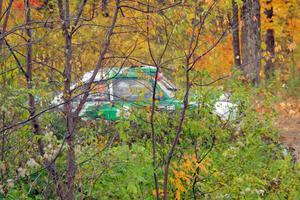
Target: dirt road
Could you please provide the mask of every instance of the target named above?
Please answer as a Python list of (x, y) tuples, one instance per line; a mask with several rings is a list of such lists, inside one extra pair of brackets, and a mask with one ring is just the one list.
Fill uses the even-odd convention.
[(289, 103), (281, 103), (278, 108), (279, 110), (279, 114), (278, 119), (276, 125), (279, 130), (281, 142), (286, 145), (293, 151), (293, 155), (298, 162), (300, 162), (300, 101), (293, 101)]

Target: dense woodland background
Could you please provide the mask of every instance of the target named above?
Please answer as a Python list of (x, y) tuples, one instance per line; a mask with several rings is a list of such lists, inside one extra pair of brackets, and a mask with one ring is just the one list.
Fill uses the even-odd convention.
[[(300, 0), (184, 0), (180, 1), (152, 0), (0, 0), (0, 144), (0, 199), (292, 199), (300, 199), (300, 177), (297, 150), (280, 140), (280, 130), (288, 124), (277, 122), (278, 118), (294, 117), (296, 123), (300, 112), (299, 102), (300, 86)], [(173, 80), (180, 89), (179, 97), (184, 107), (173, 114), (155, 111), (155, 97), (149, 109), (138, 109), (127, 119), (109, 123), (103, 120), (82, 121), (78, 116), (89, 94), (93, 80), (98, 72), (113, 66), (145, 66), (154, 66)], [(232, 94), (231, 101), (239, 106), (240, 117), (235, 121), (225, 121), (212, 114), (212, 106), (223, 92)], [(70, 101), (76, 96), (70, 85), (92, 69), (93, 74), (78, 106), (74, 110)], [(197, 100), (202, 105), (195, 112), (189, 109), (189, 97), (194, 94), (201, 94)], [(62, 91), (64, 102), (61, 107), (50, 104), (54, 96)]]

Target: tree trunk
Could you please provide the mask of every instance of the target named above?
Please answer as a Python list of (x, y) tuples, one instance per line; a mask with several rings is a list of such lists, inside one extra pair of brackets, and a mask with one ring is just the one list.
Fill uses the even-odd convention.
[[(274, 64), (273, 60), (275, 56), (275, 41), (274, 30), (270, 28), (268, 29), (267, 29), (265, 37), (266, 50), (267, 54), (266, 59), (265, 70), (264, 68), (265, 77), (267, 81), (274, 77)], [(272, 21), (273, 13), (273, 8), (274, 7), (270, 6), (272, 3), (272, 0), (267, 0), (267, 5), (271, 7), (270, 8), (265, 10), (265, 12), (267, 19), (270, 24), (274, 21)]]
[[(26, 25), (25, 30), (27, 38), (28, 38), (26, 46), (26, 71), (25, 75), (26, 79), (27, 87), (29, 90), (33, 88), (32, 85), (33, 78), (32, 71), (33, 73), (32, 56), (32, 46), (33, 42), (32, 37), (32, 29), (30, 25), (31, 23), (31, 17), (30, 0), (24, 0), (25, 20)], [(40, 132), (40, 128), (39, 123), (37, 117), (33, 117), (36, 115), (36, 107), (35, 100), (34, 96), (30, 93), (28, 95), (28, 110), (31, 118), (33, 118), (31, 121), (32, 126), (34, 135), (35, 134), (36, 135), (42, 134)], [(64, 193), (63, 187), (61, 184), (59, 175), (56, 171), (54, 164), (51, 161), (45, 160), (44, 161), (45, 168), (49, 171), (48, 172), (52, 177), (56, 186), (58, 197), (59, 195), (62, 199), (63, 197), (63, 191)], [(38, 140), (38, 144), (39, 154), (43, 157), (45, 153), (43, 140), (40, 137)]]
[[(32, 77), (33, 66), (32, 65), (32, 32), (30, 24), (31, 22), (31, 15), (30, 2), (29, 0), (25, 0), (24, 2), (25, 16), (26, 27), (25, 28), (27, 38), (26, 51), (26, 72), (25, 77), (26, 75), (27, 89), (31, 90), (33, 86), (32, 85), (33, 78)], [(40, 128), (37, 117), (35, 117), (36, 111), (35, 99), (33, 95), (29, 92), (28, 95), (28, 109), (30, 117), (34, 117), (31, 121), (33, 132), (36, 136), (40, 134)], [(41, 138), (39, 138), (38, 141), (38, 147), (40, 155), (43, 156), (44, 154), (44, 146), (43, 142)]]
[[(26, 75), (27, 85), (27, 89), (32, 89), (32, 41), (32, 31), (30, 26), (31, 20), (30, 6), (30, 2), (29, 0), (25, 0), (25, 7), (26, 25), (27, 25), (25, 29), (26, 29), (26, 33), (28, 40), (27, 39), (26, 52)], [(36, 110), (35, 100), (34, 96), (30, 93), (28, 94), (29, 101), (28, 99), (29, 111), (30, 117), (31, 117), (35, 116)], [(39, 134), (39, 125), (37, 119), (38, 118), (33, 118), (31, 122), (32, 124), (34, 134)], [(40, 152), (43, 152), (43, 148), (42, 150), (40, 146), (39, 148)]]
[(108, 0), (102, 0), (102, 15), (105, 17), (109, 17), (109, 13), (107, 8)]
[(238, 6), (235, 0), (232, 0), (232, 14), (233, 12), (232, 21), (232, 25), (231, 23), (232, 28), (233, 44), (234, 56), (235, 66), (237, 67), (241, 65), (240, 49), (239, 34), (239, 27), (238, 10)]
[[(2, 13), (2, 9), (3, 3), (1, 0), (0, 4), (1, 2), (1, 10), (0, 21), (2, 24), (1, 30), (2, 29), (1, 31), (0, 29), (0, 36), (1, 36), (0, 40), (0, 50), (2, 50), (2, 48), (3, 42), (5, 37), (1, 35), (5, 35), (3, 34), (5, 34), (8, 23), (9, 18), (13, 2), (13, 0), (10, 0), (8, 4), (8, 6), (5, 11), (5, 13)], [(3, 20), (3, 24), (2, 22), (2, 18), (4, 18)]]
[[(5, 130), (2, 134), (1, 139), (1, 163), (5, 164), (5, 152), (6, 138), (6, 134)], [(5, 172), (2, 166), (0, 169), (1, 182), (0, 180), (0, 182), (3, 186), (4, 183)], [(5, 117), (6, 114), (3, 110), (2, 115), (2, 126), (4, 129), (6, 125), (6, 121), (5, 123), (6, 120)]]
[(75, 192), (74, 188), (75, 184), (76, 164), (75, 159), (75, 155), (74, 132), (75, 126), (74, 119), (72, 109), (71, 98), (72, 94), (71, 93), (71, 81), (72, 63), (71, 65), (72, 57), (72, 33), (68, 30), (70, 30), (70, 24), (71, 22), (70, 17), (70, 13), (69, 9), (70, 7), (69, 0), (64, 0), (65, 5), (63, 10), (63, 6), (62, 1), (58, 1), (59, 3), (60, 16), (63, 21), (63, 30), (65, 42), (65, 48), (64, 46), (65, 56), (65, 66), (63, 75), (64, 77), (64, 89), (63, 94), (65, 102), (64, 107), (64, 113), (66, 117), (66, 123), (67, 131), (65, 137), (66, 137), (66, 141), (68, 145), (67, 156), (66, 187), (65, 195), (64, 199), (72, 200), (75, 199)]
[(245, 0), (241, 11), (242, 22), (242, 33), (241, 37), (242, 45), (242, 57), (243, 69), (244, 73), (249, 80), (254, 84), (258, 86), (260, 80), (261, 60), (261, 32), (260, 27), (261, 29), (260, 14), (260, 4), (259, 0)]

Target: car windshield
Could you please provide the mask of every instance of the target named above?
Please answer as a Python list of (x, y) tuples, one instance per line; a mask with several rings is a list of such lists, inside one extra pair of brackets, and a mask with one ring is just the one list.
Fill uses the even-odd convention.
[(147, 101), (148, 100), (152, 97), (151, 84), (148, 82), (144, 80), (132, 79), (127, 79), (123, 78), (125, 79), (118, 79), (114, 82), (113, 87), (113, 95), (115, 100), (135, 101), (139, 100), (143, 101)]

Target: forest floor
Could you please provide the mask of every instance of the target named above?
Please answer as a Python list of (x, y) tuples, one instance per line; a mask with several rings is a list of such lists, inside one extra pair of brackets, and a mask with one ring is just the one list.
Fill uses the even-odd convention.
[(280, 137), (280, 141), (284, 144), (288, 146), (291, 151), (294, 158), (297, 162), (300, 162), (300, 100), (288, 99), (276, 105), (276, 109), (278, 112), (279, 110), (277, 119), (275, 124), (279, 131)]

